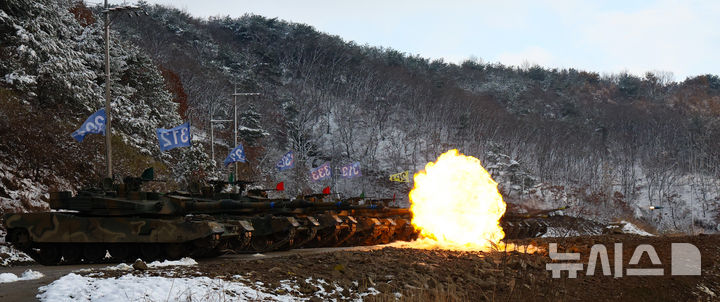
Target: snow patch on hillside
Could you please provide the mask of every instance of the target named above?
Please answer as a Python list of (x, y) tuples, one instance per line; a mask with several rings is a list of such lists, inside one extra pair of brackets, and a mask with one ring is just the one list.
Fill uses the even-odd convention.
[[(10, 265), (34, 262), (34, 260), (24, 253), (10, 246), (3, 244), (5, 243), (0, 243), (0, 267), (10, 266)], [(0, 240), (4, 241), (4, 234), (0, 234), (0, 236), (3, 236)]]
[(28, 178), (17, 174), (18, 172), (4, 163), (0, 162), (0, 192), (5, 192), (4, 196), (0, 196), (0, 212), (26, 212), (28, 208), (41, 209), (47, 208), (47, 203), (43, 201), (50, 197), (47, 193), (47, 186), (34, 182)]
[(577, 230), (573, 230), (562, 227), (548, 227), (547, 232), (540, 237), (545, 238), (559, 238), (572, 237), (581, 236), (581, 235)]
[(254, 282), (247, 280), (240, 276), (233, 276), (231, 281), (201, 277), (190, 277), (172, 278), (142, 275), (138, 276), (129, 274), (114, 278), (95, 278), (71, 273), (46, 286), (40, 287), (37, 298), (42, 301), (203, 301), (307, 301), (313, 298), (327, 300), (335, 296), (340, 296), (342, 300), (355, 299), (361, 299), (368, 295), (375, 295), (379, 293), (375, 288), (368, 288), (365, 292), (357, 293), (341, 287), (335, 283), (319, 279), (308, 278), (304, 281), (317, 287), (314, 297), (310, 298), (301, 297), (301, 287), (292, 280), (280, 280), (280, 287), (273, 289), (268, 288), (261, 282)]
[(622, 232), (626, 234), (635, 234), (643, 236), (656, 236), (652, 234), (643, 230), (635, 225), (631, 223), (626, 221), (622, 221), (623, 226), (622, 228)]

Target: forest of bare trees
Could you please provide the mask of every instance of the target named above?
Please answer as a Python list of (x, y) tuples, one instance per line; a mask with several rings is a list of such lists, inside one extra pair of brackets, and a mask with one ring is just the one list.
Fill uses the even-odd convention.
[[(549, 184), (584, 190), (576, 202), (587, 202), (599, 198), (604, 207), (617, 202), (625, 204), (619, 215), (643, 215), (656, 224), (675, 229), (688, 228), (690, 203), (702, 205), (694, 209), (700, 225), (717, 221), (720, 145), (717, 123), (720, 110), (720, 78), (715, 75), (696, 76), (677, 83), (670, 72), (656, 71), (640, 76), (624, 73), (605, 75), (572, 69), (550, 69), (529, 65), (513, 67), (472, 58), (459, 65), (430, 60), (388, 49), (360, 45), (317, 31), (310, 26), (252, 15), (239, 18), (217, 17), (201, 21), (181, 11), (157, 6), (146, 6), (152, 17), (123, 20), (121, 34), (151, 54), (158, 64), (180, 74), (191, 107), (200, 112), (228, 112), (227, 102), (233, 83), (238, 83), (243, 91), (260, 91), (264, 96), (254, 101), (262, 118), (262, 127), (272, 134), (262, 140), (266, 151), (278, 155), (287, 150), (297, 150), (303, 170), (330, 160), (337, 164), (361, 160), (368, 175), (377, 175), (364, 185), (383, 188), (385, 172), (407, 169), (417, 170), (451, 147), (484, 160), (491, 151), (509, 155), (534, 176), (534, 185)], [(308, 190), (314, 185), (300, 175), (294, 179), (298, 188)], [(646, 210), (648, 204), (668, 209), (660, 215)], [(272, 169), (266, 168), (260, 179), (275, 180)], [(208, 124), (206, 114), (196, 116), (198, 124)], [(680, 217), (688, 221), (678, 225)]]

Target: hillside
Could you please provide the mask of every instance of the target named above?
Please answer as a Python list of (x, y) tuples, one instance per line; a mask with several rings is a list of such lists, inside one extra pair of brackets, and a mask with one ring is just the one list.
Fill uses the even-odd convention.
[[(241, 135), (250, 163), (242, 166), (242, 178), (269, 187), (284, 180), (289, 194), (317, 192), (329, 184), (342, 195), (401, 196), (406, 199), (408, 185), (388, 183), (387, 175), (405, 170), (417, 171), (448, 149), (457, 148), (463, 153), (478, 157), (495, 176), (507, 200), (539, 207), (571, 205), (568, 214), (586, 216), (601, 220), (638, 219), (667, 232), (688, 232), (692, 221), (696, 228), (712, 232), (720, 221), (718, 181), (719, 146), (720, 80), (717, 75), (703, 75), (676, 82), (668, 73), (649, 73), (641, 77), (623, 73), (606, 77), (590, 71), (548, 69), (537, 66), (514, 67), (472, 59), (457, 65), (346, 41), (306, 25), (254, 15), (198, 19), (176, 9), (139, 3), (150, 16), (118, 16), (113, 24), (112, 66), (118, 152), (117, 173), (136, 174), (146, 165), (156, 165), (160, 174), (179, 182), (202, 175), (226, 178), (229, 170), (219, 167), (232, 142), (230, 124), (216, 125), (216, 170), (208, 166), (210, 119), (232, 119), (232, 91), (262, 93), (260, 97), (238, 98), (242, 128)], [(2, 157), (0, 194), (4, 204), (21, 204), (25, 209), (43, 207), (31, 202), (48, 189), (67, 189), (95, 181), (104, 171), (102, 137), (96, 136), (79, 145), (68, 134), (103, 103), (102, 32), (98, 10), (64, 2), (11, 0), (0, 4), (2, 47), (0, 70), (1, 111), (0, 138), (10, 142), (0, 147)], [(184, 117), (193, 122), (195, 148), (161, 153), (156, 145), (153, 129), (178, 125)], [(320, 183), (309, 180), (307, 170), (328, 161), (334, 166), (361, 161), (363, 178)], [(288, 150), (296, 151), (296, 169), (278, 174), (274, 163)], [(662, 211), (648, 209), (650, 205), (664, 207)]]
[[(328, 160), (338, 165), (357, 160), (363, 162), (363, 184), (338, 183), (344, 194), (358, 194), (363, 190), (382, 195), (409, 189), (387, 183), (386, 174), (406, 169), (417, 170), (449, 148), (480, 158), (487, 166), (510, 168), (496, 173), (508, 198), (541, 206), (573, 205), (575, 214), (597, 216), (603, 219), (638, 216), (661, 229), (687, 231), (693, 214), (698, 228), (712, 228), (717, 224), (718, 136), (717, 128), (720, 81), (717, 75), (702, 75), (676, 83), (669, 72), (649, 73), (642, 77), (623, 73), (609, 76), (578, 70), (550, 70), (536, 66), (512, 67), (473, 59), (458, 65), (432, 61), (393, 50), (359, 45), (300, 24), (253, 15), (238, 18), (218, 17), (205, 20), (194, 18), (181, 11), (159, 6), (145, 6), (151, 17), (122, 19), (118, 32), (144, 49), (161, 65), (179, 75), (197, 125), (209, 125), (210, 111), (216, 117), (231, 117), (233, 83), (237, 83), (239, 92), (262, 92), (262, 97), (241, 101), (241, 108), (256, 108), (261, 117), (261, 127), (272, 134), (261, 140), (262, 151), (251, 156), (251, 177), (262, 180), (287, 182), (296, 190), (317, 190), (326, 184), (309, 183), (305, 171)], [(300, 154), (300, 168), (291, 176), (273, 172), (274, 159), (291, 148)], [(662, 213), (647, 210), (650, 204), (667, 208)], [(527, 177), (514, 176), (518, 170)]]
[[(53, 1), (3, 1), (0, 5), (0, 94), (0, 138), (3, 142), (0, 147), (0, 211), (36, 210), (46, 207), (47, 190), (75, 190), (81, 186), (97, 182), (104, 173), (104, 137), (92, 134), (82, 143), (76, 142), (70, 135), (91, 114), (104, 106), (104, 91), (105, 83), (102, 27), (94, 15), (81, 4)], [(181, 123), (178, 106), (166, 88), (166, 81), (152, 59), (140, 48), (115, 40), (111, 45), (112, 84), (114, 132), (113, 140), (115, 157), (114, 165), (116, 176), (136, 175), (148, 166), (154, 166), (163, 174), (182, 178), (182, 173), (173, 173), (171, 166), (180, 161), (190, 149), (162, 154), (154, 142), (155, 129), (159, 127), (169, 128)]]

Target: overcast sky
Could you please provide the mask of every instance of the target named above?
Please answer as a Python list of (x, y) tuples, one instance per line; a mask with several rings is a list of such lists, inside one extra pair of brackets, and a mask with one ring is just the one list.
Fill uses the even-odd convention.
[[(485, 62), (499, 62), (506, 65), (520, 65), (526, 62), (552, 68), (574, 68), (602, 73), (617, 73), (625, 71), (640, 75), (648, 71), (671, 71), (676, 81), (682, 81), (688, 76), (704, 74), (720, 74), (720, 1), (592, 1), (586, 0), (536, 1), (484, 1), (366, 0), (362, 1), (280, 0), (230, 1), (208, 0), (150, 0), (146, 2), (174, 6), (198, 17), (221, 16), (239, 17), (248, 13), (308, 24), (321, 31), (358, 43), (392, 48), (399, 51), (432, 59), (442, 58), (447, 62), (459, 63), (473, 56)], [(123, 1), (110, 0), (111, 4)], [(136, 1), (124, 1), (131, 4)]]

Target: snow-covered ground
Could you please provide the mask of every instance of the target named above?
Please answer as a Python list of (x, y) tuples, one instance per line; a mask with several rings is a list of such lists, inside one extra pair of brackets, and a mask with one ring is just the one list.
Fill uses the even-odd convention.
[[(40, 287), (37, 298), (42, 301), (195, 301), (307, 301), (311, 298), (302, 298), (303, 288), (294, 280), (281, 280), (278, 288), (270, 288), (261, 282), (248, 280), (239, 274), (226, 279), (213, 279), (203, 276), (190, 277), (186, 276), (175, 276), (176, 271), (164, 271), (164, 276), (153, 276), (148, 273), (138, 275), (130, 272), (118, 277), (104, 278), (102, 271), (85, 275), (73, 273), (66, 275), (46, 286)], [(318, 287), (313, 296), (325, 300), (331, 300), (331, 297), (339, 297), (343, 300), (354, 299), (359, 300), (368, 295), (375, 295), (380, 292), (371, 287), (361, 293), (353, 293), (333, 282), (329, 282), (325, 280), (308, 278), (304, 282)], [(130, 268), (122, 265), (106, 268), (112, 270)], [(165, 267), (173, 264), (167, 263), (156, 263), (153, 267)]]
[(46, 286), (39, 288), (40, 293), (36, 297), (42, 301), (76, 301), (80, 300), (87, 301), (216, 301), (239, 300), (262, 300), (269, 299), (284, 301), (295, 301), (294, 297), (287, 295), (271, 295), (254, 289), (242, 283), (227, 281), (205, 277), (181, 278), (172, 278), (152, 276), (137, 276), (128, 274), (117, 278), (96, 278), (71, 273)]
[(16, 275), (12, 273), (0, 273), (0, 283), (6, 283), (25, 280), (30, 280), (42, 278), (44, 276), (42, 273), (38, 272), (28, 269), (19, 277)]
[[(153, 262), (146, 265), (150, 270), (142, 272), (134, 270), (132, 266), (127, 264), (120, 264), (99, 269), (82, 269), (66, 275), (46, 286), (40, 287), (37, 298), (42, 301), (211, 301), (243, 301), (247, 300), (278, 301), (306, 301), (311, 297), (301, 298), (309, 292), (300, 284), (312, 284), (315, 288), (309, 293), (322, 300), (331, 300), (335, 297), (339, 297), (343, 300), (354, 299), (360, 300), (365, 296), (379, 294), (377, 290), (371, 287), (360, 293), (351, 292), (334, 282), (321, 279), (308, 278), (304, 280), (289, 279), (279, 281), (280, 286), (272, 287), (261, 282), (251, 280), (241, 275), (237, 275), (214, 279), (204, 276), (192, 276), (196, 273), (186, 271), (181, 267), (196, 266), (197, 262), (189, 257), (176, 261)], [(28, 271), (19, 278), (13, 275), (7, 277), (22, 280), (36, 276), (36, 272)], [(126, 271), (118, 275), (118, 271)]]

